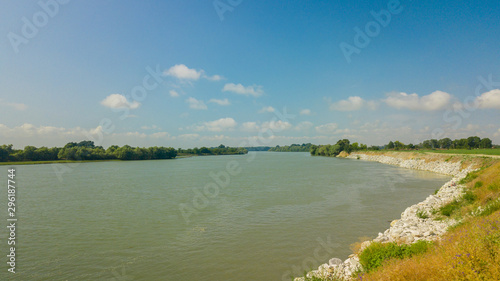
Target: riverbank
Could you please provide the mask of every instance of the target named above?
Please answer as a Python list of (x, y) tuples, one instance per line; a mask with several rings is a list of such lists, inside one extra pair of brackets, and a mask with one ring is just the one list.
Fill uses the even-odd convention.
[[(401, 215), (400, 219), (392, 221), (389, 229), (379, 233), (375, 239), (361, 243), (360, 250), (344, 261), (337, 258), (330, 259), (329, 263), (321, 265), (318, 269), (312, 271), (307, 274), (308, 279), (315, 277), (321, 280), (350, 280), (354, 272), (360, 272), (362, 268), (358, 254), (364, 249), (374, 242), (386, 243), (393, 242), (400, 244), (410, 244), (421, 240), (430, 241), (438, 240), (446, 232), (449, 227), (459, 223), (456, 219), (448, 218), (436, 220), (434, 216), (439, 209), (463, 196), (465, 187), (461, 182), (469, 172), (476, 170), (484, 166), (492, 164), (495, 160), (491, 158), (460, 155), (451, 155), (428, 154), (408, 152), (355, 152), (355, 153), (339, 155), (344, 158), (379, 162), (411, 169), (428, 171), (453, 176), (451, 180), (444, 184), (434, 195), (430, 195), (423, 201), (407, 208)], [(309, 280), (300, 276), (296, 281)]]

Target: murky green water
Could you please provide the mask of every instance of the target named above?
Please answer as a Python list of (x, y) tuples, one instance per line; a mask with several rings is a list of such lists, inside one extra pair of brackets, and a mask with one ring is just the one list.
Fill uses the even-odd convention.
[[(307, 153), (271, 153), (262, 152), (243, 156), (219, 156), (157, 161), (105, 162), (67, 165), (60, 182), (51, 165), (17, 166), (18, 209), (16, 261), (16, 274), (7, 273), (7, 228), (2, 226), (0, 246), (3, 263), (0, 280), (287, 280), (334, 257), (345, 258), (350, 254), (349, 245), (362, 236), (375, 236), (389, 226), (389, 221), (398, 218), (405, 208), (422, 200), (443, 184), (449, 178), (431, 173), (408, 170), (372, 162), (334, 158), (312, 157)], [(0, 166), (1, 191), (0, 209), (3, 225), (7, 226), (7, 166)], [(210, 177), (210, 171), (219, 176)]]

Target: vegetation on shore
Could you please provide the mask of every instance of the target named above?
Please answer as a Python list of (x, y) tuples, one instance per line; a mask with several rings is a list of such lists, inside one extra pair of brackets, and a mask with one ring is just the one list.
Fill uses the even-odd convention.
[[(480, 160), (483, 165), (479, 170), (470, 173), (459, 183), (466, 186), (462, 197), (441, 207), (439, 210), (435, 210), (428, 214), (421, 214), (421, 219), (428, 219), (441, 220), (450, 218), (460, 221), (457, 225), (450, 227), (440, 240), (431, 243), (419, 242), (409, 245), (393, 243), (372, 243), (361, 251), (357, 252), (364, 270), (353, 275), (354, 280), (499, 280), (500, 272), (500, 161), (492, 158), (471, 157)], [(465, 161), (470, 156), (459, 156)], [(317, 278), (313, 280), (321, 281), (322, 279)]]
[(476, 136), (472, 136), (467, 138), (452, 140), (449, 138), (426, 140), (419, 144), (415, 145), (411, 143), (407, 145), (399, 141), (391, 141), (386, 145), (381, 147), (375, 146), (368, 146), (364, 144), (352, 143), (352, 145), (348, 139), (339, 140), (335, 145), (311, 145), (310, 153), (314, 156), (336, 156), (343, 152), (348, 153), (355, 151), (376, 151), (380, 150), (391, 151), (408, 151), (431, 152), (438, 153), (461, 154), (473, 154), (496, 155), (500, 155), (500, 149), (493, 145), (491, 139), (487, 138), (482, 139)]
[(306, 143), (308, 144), (303, 143), (302, 145), (298, 144), (293, 144), (289, 146), (280, 146), (278, 145), (275, 147), (270, 148), (268, 151), (277, 152), (309, 152), (312, 146), (314, 146), (310, 143)]
[(105, 149), (101, 146), (97, 146), (91, 141), (82, 141), (78, 143), (71, 142), (62, 147), (52, 147), (54, 148), (27, 146), (23, 149), (13, 149), (13, 145), (4, 145), (0, 146), (0, 164), (34, 164), (57, 163), (80, 162), (114, 160), (145, 160), (168, 159), (173, 159), (179, 156), (210, 155), (246, 154), (248, 150), (241, 148), (227, 147), (223, 145), (217, 147), (211, 148), (206, 147), (189, 149), (175, 149), (171, 147), (150, 147), (148, 148), (134, 147), (127, 145), (121, 146), (113, 145)]

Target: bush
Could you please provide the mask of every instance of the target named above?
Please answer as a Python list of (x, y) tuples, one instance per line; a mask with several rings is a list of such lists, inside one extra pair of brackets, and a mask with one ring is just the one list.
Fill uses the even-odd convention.
[(468, 203), (473, 203), (477, 198), (477, 196), (473, 193), (474, 192), (468, 191), (464, 194), (463, 199)]
[(429, 216), (425, 210), (418, 210), (416, 213), (417, 217), (421, 219), (425, 219), (429, 218)]
[(450, 217), (453, 213), (455, 210), (459, 209), (460, 205), (460, 201), (459, 203), (456, 199), (455, 201), (449, 203), (445, 205), (440, 208), (440, 213), (445, 216)]
[(366, 272), (369, 272), (381, 266), (384, 261), (394, 258), (401, 259), (412, 257), (412, 256), (426, 252), (428, 248), (432, 245), (432, 242), (425, 241), (421, 240), (413, 244), (407, 245), (406, 244), (398, 245), (395, 243), (383, 243), (375, 242), (371, 244), (359, 255), (360, 262)]
[(474, 173), (475, 172), (472, 172), (468, 173), (466, 177), (461, 180), (460, 180), (459, 184), (464, 184), (470, 182), (478, 177), (478, 174)]

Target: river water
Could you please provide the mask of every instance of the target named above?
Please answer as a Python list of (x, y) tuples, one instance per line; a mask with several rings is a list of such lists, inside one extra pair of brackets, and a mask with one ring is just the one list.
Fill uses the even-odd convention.
[(0, 280), (229, 280), (288, 280), (335, 257), (345, 259), (351, 252), (349, 245), (365, 235), (372, 238), (389, 227), (390, 220), (399, 218), (405, 208), (424, 199), (450, 178), (428, 172), (409, 170), (373, 162), (311, 156), (307, 153), (252, 152), (247, 155), (197, 157), (171, 160), (94, 162), (61, 166), (43, 165), (3, 166), (0, 175), (2, 190), (0, 209), (7, 227), (7, 169), (14, 167), (16, 171), (17, 198), (16, 257), (16, 274), (6, 272), (8, 228), (1, 227), (0, 249), (4, 262)]

